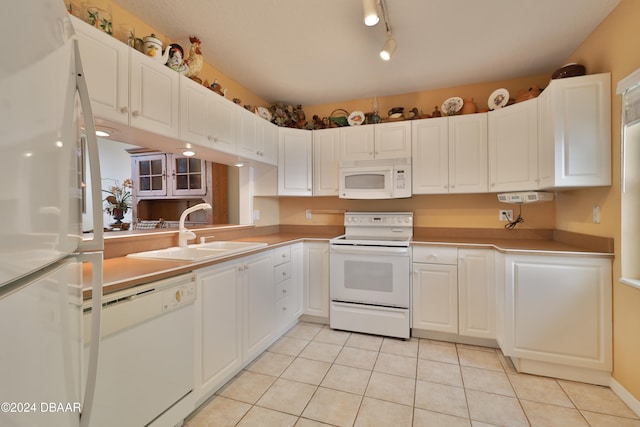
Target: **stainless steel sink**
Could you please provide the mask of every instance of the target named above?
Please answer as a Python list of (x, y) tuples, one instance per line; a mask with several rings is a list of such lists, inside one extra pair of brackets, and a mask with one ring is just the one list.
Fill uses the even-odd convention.
[(222, 257), (266, 246), (266, 243), (254, 242), (239, 242), (217, 241), (203, 244), (190, 245), (185, 247), (173, 247), (162, 249), (128, 254), (127, 257), (147, 259), (183, 261), (200, 261)]

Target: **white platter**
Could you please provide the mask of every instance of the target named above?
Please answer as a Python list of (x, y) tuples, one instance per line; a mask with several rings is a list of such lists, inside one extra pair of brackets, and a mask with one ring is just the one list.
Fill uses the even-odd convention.
[(495, 110), (495, 109), (504, 107), (508, 103), (509, 99), (509, 93), (505, 88), (501, 88), (496, 90), (489, 96), (488, 103), (488, 108), (491, 110)]

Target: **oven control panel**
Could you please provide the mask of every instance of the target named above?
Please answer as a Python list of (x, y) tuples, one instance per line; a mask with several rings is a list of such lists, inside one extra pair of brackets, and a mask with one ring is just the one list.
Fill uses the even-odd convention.
[(345, 226), (359, 226), (382, 227), (413, 227), (413, 214), (410, 212), (388, 212), (380, 213), (358, 212), (347, 212), (345, 215)]

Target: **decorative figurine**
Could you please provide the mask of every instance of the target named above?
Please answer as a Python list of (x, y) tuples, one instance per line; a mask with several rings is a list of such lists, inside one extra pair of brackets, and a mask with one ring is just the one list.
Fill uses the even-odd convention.
[(195, 79), (201, 70), (203, 63), (203, 58), (201, 54), (200, 47), (201, 42), (199, 38), (193, 36), (188, 38), (192, 44), (190, 49), (189, 56), (186, 61), (188, 68), (188, 72), (184, 75), (190, 78)]
[(179, 73), (183, 75), (187, 73), (189, 69), (188, 65), (184, 62), (183, 58), (184, 54), (183, 49), (180, 45), (176, 44), (170, 44), (167, 49), (169, 50), (168, 59), (166, 65), (170, 68)]

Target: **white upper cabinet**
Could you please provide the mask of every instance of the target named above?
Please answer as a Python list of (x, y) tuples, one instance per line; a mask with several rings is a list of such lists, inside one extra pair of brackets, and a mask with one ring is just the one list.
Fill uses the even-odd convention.
[(237, 141), (238, 155), (246, 159), (254, 160), (273, 165), (277, 165), (277, 126), (269, 122), (257, 115), (243, 108), (238, 107), (236, 112), (237, 116), (237, 131), (236, 129)]
[(161, 66), (156, 60), (130, 48), (116, 39), (94, 28), (79, 20), (74, 19), (74, 28), (79, 35), (81, 56), (90, 94), (94, 116), (170, 137), (178, 138), (179, 134), (179, 74), (167, 67)]
[(413, 194), (440, 194), (449, 192), (449, 140), (448, 117), (414, 120), (412, 124), (412, 160), (413, 164), (412, 171), (412, 178)]
[(487, 114), (481, 113), (449, 117), (449, 193), (482, 193), (488, 191), (487, 168)]
[(279, 159), (278, 166), (278, 195), (301, 196), (312, 196), (312, 132), (307, 130), (287, 128), (279, 128), (278, 155)]
[(130, 125), (142, 129), (169, 137), (179, 137), (179, 81), (180, 75), (169, 67), (159, 66), (157, 60), (144, 55), (134, 49), (130, 49)]
[(83, 68), (88, 85), (93, 115), (119, 123), (129, 125), (129, 46), (116, 40), (111, 36), (94, 28), (74, 17), (71, 17), (78, 39)]
[(236, 105), (212, 91), (187, 78), (180, 78), (180, 138), (193, 144), (215, 149), (230, 154), (236, 154), (235, 135), (235, 119)]
[(345, 161), (351, 161), (377, 159), (409, 158), (411, 155), (411, 122), (407, 121), (400, 121), (374, 125), (352, 126), (340, 128), (340, 160)]
[(338, 196), (338, 170), (340, 158), (340, 128), (331, 128), (313, 131), (313, 196)]
[(538, 123), (539, 142), (538, 147), (540, 188), (545, 189), (611, 185), (611, 116), (610, 73), (604, 73), (570, 78), (553, 80), (538, 98), (539, 114)]
[(411, 154), (411, 122), (407, 121), (400, 121), (374, 125), (375, 142), (374, 147), (375, 149), (374, 154), (375, 158), (380, 159), (410, 158)]
[(538, 107), (536, 98), (503, 108), (488, 112), (488, 142), (489, 164), (489, 192), (519, 191), (536, 189), (538, 185), (538, 168), (537, 149), (538, 145), (537, 124)]
[(375, 141), (374, 134), (374, 126), (370, 125), (361, 125), (359, 126), (352, 126), (339, 128), (340, 134), (340, 159), (343, 161), (365, 160), (374, 158), (374, 145)]
[(481, 193), (487, 191), (487, 114), (480, 113), (467, 115), (427, 119), (413, 121), (413, 194), (468, 193)]
[(257, 160), (261, 161), (261, 162), (273, 165), (277, 165), (278, 159), (278, 126), (256, 115), (258, 123), (257, 131), (258, 139), (258, 155)]

